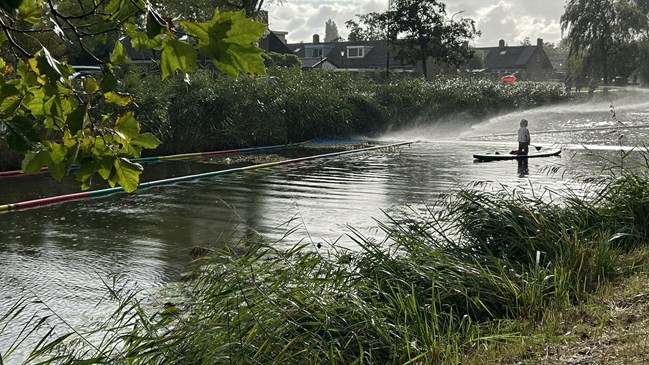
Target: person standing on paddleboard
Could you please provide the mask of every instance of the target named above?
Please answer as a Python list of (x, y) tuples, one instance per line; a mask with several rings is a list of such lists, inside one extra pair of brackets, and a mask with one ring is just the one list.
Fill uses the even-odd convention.
[(520, 127), (518, 131), (518, 154), (523, 155), (527, 155), (529, 150), (529, 146), (531, 142), (531, 139), (529, 131), (527, 128), (529, 122), (525, 119), (520, 120)]

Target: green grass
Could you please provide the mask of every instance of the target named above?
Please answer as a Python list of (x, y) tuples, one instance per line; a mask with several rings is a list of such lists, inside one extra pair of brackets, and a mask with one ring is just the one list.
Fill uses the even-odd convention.
[[(278, 243), (243, 240), (212, 251), (200, 260), (186, 285), (183, 302), (152, 308), (141, 304), (144, 293), (123, 289), (115, 282), (106, 285), (118, 308), (107, 321), (81, 333), (59, 326), (55, 333), (47, 333), (32, 357), (46, 363), (175, 364), (409, 364), (457, 364), (508, 348), (523, 351), (522, 340), (530, 347), (556, 335), (557, 314), (587, 304), (593, 295), (629, 276), (644, 262), (647, 240), (648, 178), (641, 171), (627, 172), (588, 186), (589, 194), (579, 195), (568, 192), (550, 201), (545, 197), (531, 197), (509, 192), (482, 192), (466, 189), (422, 216), (395, 219), (381, 226), (389, 236), (385, 242), (375, 242), (356, 233), (355, 239), (361, 249), (355, 253), (316, 249), (310, 242), (280, 251)], [(11, 308), (0, 323), (11, 323), (13, 316), (40, 304), (24, 301)], [(25, 328), (26, 332), (47, 327), (47, 321), (36, 317)], [(522, 334), (544, 324), (553, 330), (532, 336)]]

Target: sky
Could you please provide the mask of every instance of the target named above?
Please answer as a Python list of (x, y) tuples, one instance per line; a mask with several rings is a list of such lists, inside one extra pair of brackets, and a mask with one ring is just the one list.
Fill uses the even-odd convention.
[[(471, 43), (476, 47), (484, 47), (497, 46), (500, 39), (504, 39), (508, 45), (519, 45), (527, 36), (534, 45), (539, 37), (545, 42), (558, 43), (561, 39), (560, 18), (563, 13), (566, 0), (446, 0), (447, 14), (456, 20), (462, 17), (473, 19), (482, 34)], [(331, 19), (336, 23), (340, 36), (346, 39), (349, 33), (344, 23), (358, 14), (373, 12), (382, 12), (387, 10), (388, 0), (284, 0), (281, 5), (273, 4), (266, 7), (269, 12), (269, 26), (271, 30), (288, 32), (287, 39), (289, 43), (311, 42), (314, 34), (319, 34), (321, 41), (324, 37), (326, 20)]]

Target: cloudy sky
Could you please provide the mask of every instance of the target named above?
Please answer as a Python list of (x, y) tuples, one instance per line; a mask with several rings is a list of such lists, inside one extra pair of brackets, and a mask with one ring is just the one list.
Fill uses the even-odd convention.
[[(473, 41), (473, 45), (481, 47), (498, 45), (498, 39), (505, 39), (508, 45), (518, 45), (526, 36), (535, 44), (538, 37), (547, 42), (557, 43), (561, 39), (560, 18), (563, 12), (566, 0), (446, 0), (448, 16), (463, 11), (454, 18), (465, 17), (474, 19), (478, 28), (483, 34)], [(287, 38), (289, 43), (310, 42), (314, 34), (320, 34), (320, 40), (324, 38), (325, 23), (329, 18), (335, 21), (341, 37), (346, 38), (349, 33), (344, 23), (358, 14), (373, 12), (381, 12), (387, 9), (388, 0), (285, 0), (282, 5), (268, 5), (270, 29), (288, 32)]]

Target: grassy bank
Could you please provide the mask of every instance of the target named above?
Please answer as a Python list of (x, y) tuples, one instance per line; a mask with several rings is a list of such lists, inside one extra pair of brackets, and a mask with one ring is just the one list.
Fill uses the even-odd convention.
[[(229, 247), (205, 252), (187, 281), (182, 302), (160, 304), (153, 309), (140, 304), (142, 293), (111, 288), (110, 292), (119, 307), (112, 317), (94, 330), (44, 341), (33, 356), (44, 360), (54, 348), (56, 356), (50, 363), (208, 364), (219, 363), (250, 364), (437, 364), (482, 363), (508, 355), (514, 362), (531, 349), (538, 349), (545, 340), (561, 334), (568, 314), (588, 304), (596, 296), (636, 275), (639, 268), (647, 268), (646, 244), (649, 233), (649, 179), (643, 171), (627, 172), (588, 184), (589, 195), (564, 192), (560, 195), (531, 197), (507, 191), (489, 192), (463, 191), (423, 215), (397, 219), (382, 227), (389, 237), (383, 243), (356, 237), (360, 252), (346, 252), (305, 242), (290, 249), (277, 250), (278, 244), (251, 239), (232, 243)], [(10, 322), (13, 314), (38, 304), (25, 304), (12, 309), (3, 320)], [(30, 326), (46, 326), (36, 317)]]

